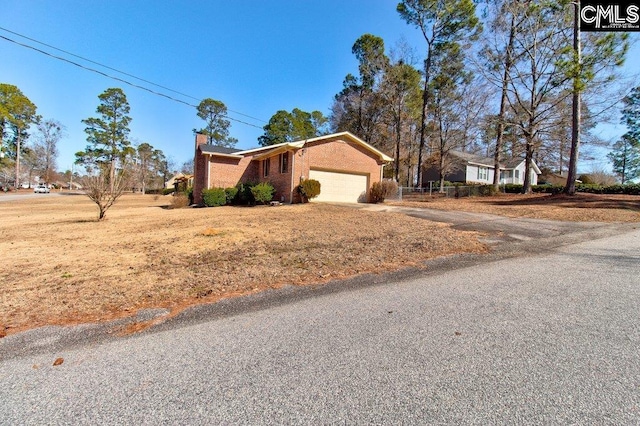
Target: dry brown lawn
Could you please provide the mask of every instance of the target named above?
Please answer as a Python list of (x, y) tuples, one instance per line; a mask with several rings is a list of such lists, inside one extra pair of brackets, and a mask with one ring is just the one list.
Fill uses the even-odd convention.
[(505, 194), (492, 197), (481, 197), (445, 198), (436, 196), (412, 197), (402, 202), (389, 204), (445, 210), (454, 210), (494, 214), (509, 217), (519, 217), (556, 220), (591, 222), (640, 222), (640, 196), (632, 195), (601, 195), (580, 193), (573, 196), (541, 194), (524, 195), (518, 194)]
[(290, 284), (301, 285), (343, 278), (365, 273), (375, 273), (413, 266), (421, 267), (423, 261), (434, 257), (463, 252), (482, 252), (487, 250), (474, 233), (455, 231), (446, 226), (399, 214), (367, 212), (347, 207), (318, 204), (292, 205), (277, 207), (238, 207), (167, 209), (171, 197), (125, 195), (109, 210), (105, 222), (96, 222), (97, 208), (86, 197), (79, 195), (52, 197), (44, 195), (36, 198), (0, 203), (0, 251), (2, 255), (0, 273), (0, 333), (12, 333), (43, 325), (102, 321), (133, 314), (141, 308), (166, 307), (175, 313), (187, 306)]

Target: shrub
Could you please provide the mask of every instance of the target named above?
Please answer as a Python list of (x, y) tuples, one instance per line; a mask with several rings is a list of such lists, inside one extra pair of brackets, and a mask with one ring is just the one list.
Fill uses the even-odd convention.
[(505, 184), (504, 187), (504, 192), (507, 193), (521, 193), (523, 189), (523, 185), (519, 184)]
[(238, 192), (239, 192), (237, 187), (230, 187), (224, 189), (226, 198), (226, 204), (233, 204), (235, 201)]
[(255, 203), (255, 199), (251, 191), (251, 187), (256, 184), (244, 183), (240, 183), (236, 185), (237, 192), (234, 200), (234, 204), (247, 205), (251, 205)]
[(395, 197), (398, 192), (398, 186), (396, 182), (392, 180), (382, 180), (373, 184), (370, 193), (370, 203), (377, 203), (382, 202), (388, 198)]
[(188, 187), (185, 193), (188, 198), (188, 201), (189, 205), (190, 205), (194, 204), (193, 187), (191, 186), (192, 187)]
[(589, 174), (582, 174), (576, 178), (582, 182), (582, 184), (588, 185), (592, 184), (596, 184), (592, 178)]
[(561, 193), (564, 189), (564, 186), (562, 185), (540, 184), (542, 185), (533, 185), (532, 188), (532, 192), (537, 193), (542, 193), (557, 194)]
[(205, 206), (210, 207), (214, 207), (221, 206), (226, 204), (226, 194), (224, 189), (220, 188), (213, 188), (209, 189), (202, 190), (203, 201)]
[(321, 185), (319, 181), (312, 179), (303, 180), (297, 188), (301, 196), (302, 196), (303, 202), (309, 202), (307, 201), (316, 197), (320, 194), (321, 190)]
[(165, 195), (173, 194), (175, 192), (175, 188), (165, 188), (164, 190), (163, 188), (162, 194)]
[(481, 196), (492, 196), (497, 194), (498, 192), (493, 185), (479, 185), (478, 188), (478, 194)]
[(630, 184), (624, 185), (624, 192), (625, 194), (634, 195), (640, 195), (640, 183), (635, 183), (637, 184)]
[(172, 197), (171, 198), (171, 204), (170, 208), (181, 208), (186, 207), (190, 205), (189, 201), (189, 197), (186, 194), (182, 193), (177, 193)]
[(275, 190), (271, 184), (267, 182), (261, 182), (256, 185), (252, 186), (250, 190), (252, 194), (255, 201), (265, 204), (273, 199), (273, 197)]

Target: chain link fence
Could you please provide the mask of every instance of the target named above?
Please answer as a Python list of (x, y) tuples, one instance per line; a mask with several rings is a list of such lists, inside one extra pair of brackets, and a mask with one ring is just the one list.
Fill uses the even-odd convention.
[(484, 187), (479, 185), (459, 185), (445, 186), (442, 193), (439, 190), (439, 185), (431, 181), (428, 187), (398, 187), (398, 191), (396, 196), (387, 198), (387, 200), (398, 201), (419, 200), (436, 196), (437, 197), (456, 198), (486, 195), (482, 192), (487, 190)]

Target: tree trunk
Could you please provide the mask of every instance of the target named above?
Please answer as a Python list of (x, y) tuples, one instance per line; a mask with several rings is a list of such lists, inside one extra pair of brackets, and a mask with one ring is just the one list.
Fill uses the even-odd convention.
[(445, 161), (443, 150), (441, 150), (439, 157), (439, 167), (438, 165), (439, 172), (440, 184), (439, 191), (440, 193), (444, 193), (444, 180), (445, 174), (444, 165)]
[(512, 14), (511, 21), (509, 38), (505, 54), (504, 73), (503, 72), (500, 108), (498, 117), (496, 141), (494, 156), (494, 173), (493, 186), (495, 191), (499, 192), (500, 166), (500, 156), (503, 144), (504, 120), (506, 111), (507, 95), (507, 89), (512, 62), (512, 52), (515, 36), (515, 18)]
[(428, 44), (427, 55), (425, 62), (425, 79), (423, 95), (423, 101), (421, 117), (420, 138), (418, 155), (417, 172), (417, 186), (422, 189), (422, 169), (423, 153), (425, 144), (425, 140), (427, 121), (427, 115), (429, 99), (429, 87), (431, 63), (431, 50), (432, 52), (431, 44)]
[(109, 182), (110, 192), (113, 193), (114, 191), (115, 171), (115, 158), (112, 157), (111, 161), (109, 178)]
[(400, 165), (400, 154), (401, 132), (401, 117), (402, 101), (401, 96), (402, 95), (398, 94), (398, 108), (396, 124), (396, 147), (395, 170), (395, 181), (399, 183)]
[(20, 129), (21, 128), (17, 127), (17, 131), (16, 152), (16, 158), (15, 171), (16, 175), (15, 180), (15, 189), (18, 190), (20, 185), (19, 181), (20, 177), (20, 162), (21, 140), (21, 134)]
[(579, 85), (581, 70), (581, 58), (580, 35), (578, 16), (579, 10), (579, 2), (574, 2), (574, 9), (573, 47), (576, 57), (578, 71), (575, 72), (573, 86), (572, 109), (572, 137), (569, 166), (564, 193), (568, 195), (575, 195), (575, 183), (577, 175), (577, 166), (580, 142), (581, 112), (581, 108), (580, 85)]
[(527, 139), (526, 146), (525, 166), (524, 177), (523, 190), (523, 194), (529, 194), (532, 192), (531, 183), (531, 166), (533, 154), (533, 145), (532, 141), (528, 140)]

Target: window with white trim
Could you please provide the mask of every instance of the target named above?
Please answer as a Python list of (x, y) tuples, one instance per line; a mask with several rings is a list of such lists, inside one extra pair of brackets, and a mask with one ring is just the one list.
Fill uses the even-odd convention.
[(480, 180), (488, 180), (488, 168), (486, 167), (478, 167), (478, 175), (477, 179)]

